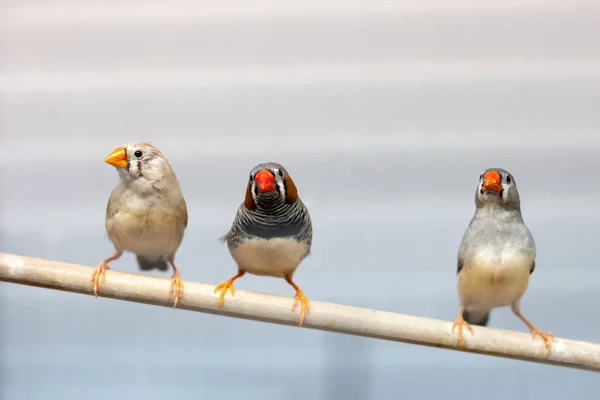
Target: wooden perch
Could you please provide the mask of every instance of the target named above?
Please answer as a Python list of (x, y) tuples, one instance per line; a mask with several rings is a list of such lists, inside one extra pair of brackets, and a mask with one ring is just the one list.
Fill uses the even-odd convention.
[[(311, 301), (311, 307), (302, 327), (455, 350), (459, 350), (456, 333), (451, 333), (452, 322), (316, 301)], [(600, 344), (556, 338), (552, 344), (551, 350), (547, 351), (542, 341), (538, 338), (532, 340), (531, 334), (473, 326), (473, 335), (464, 329), (464, 351), (482, 354), (594, 371), (600, 371)], [(218, 305), (218, 295), (213, 293), (215, 286), (184, 281), (185, 290), (176, 308), (246, 319), (297, 326), (299, 319), (298, 309), (291, 311), (293, 298), (255, 293), (236, 289), (234, 297), (228, 293), (222, 311)], [(90, 279), (93, 269), (87, 266), (69, 264), (9, 254), (0, 253), (0, 281), (93, 295)], [(173, 300), (169, 294), (170, 280), (109, 270), (106, 274), (106, 281), (99, 289), (99, 296), (114, 299), (168, 307), (172, 308)]]

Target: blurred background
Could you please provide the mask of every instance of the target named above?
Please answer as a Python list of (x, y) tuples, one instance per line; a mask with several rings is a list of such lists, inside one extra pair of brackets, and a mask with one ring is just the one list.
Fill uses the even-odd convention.
[[(599, 342), (598, 295), (600, 288), (599, 212), (600, 90), (600, 5), (599, 1), (425, 0), (414, 1), (286, 0), (275, 1), (91, 0), (0, 0), (0, 251), (92, 266), (113, 252), (104, 230), (105, 203), (118, 180), (115, 170), (101, 161), (114, 147), (130, 141), (149, 140), (162, 150), (178, 175), (189, 206), (190, 223), (177, 259), (184, 280), (216, 284), (236, 273), (236, 266), (218, 237), (226, 232), (244, 195), (249, 170), (262, 161), (278, 161), (288, 168), (312, 214), (314, 229), (313, 253), (299, 268), (294, 278), (310, 299), (452, 320), (457, 314), (456, 259), (458, 245), (474, 211), (474, 192), (482, 169), (501, 166), (513, 173), (520, 190), (524, 217), (537, 243), (537, 267), (521, 304), (523, 313), (539, 328), (560, 337)], [(0, 394), (3, 399), (163, 399), (167, 398), (334, 399), (460, 398), (464, 399), (591, 398), (599, 391), (600, 377), (588, 372), (142, 305), (10, 284), (0, 284)], [(245, 275), (235, 287), (291, 297), (295, 294), (283, 280)], [(528, 332), (507, 307), (492, 312), (490, 327)], [(118, 271), (137, 272), (134, 256), (128, 253), (111, 266)]]

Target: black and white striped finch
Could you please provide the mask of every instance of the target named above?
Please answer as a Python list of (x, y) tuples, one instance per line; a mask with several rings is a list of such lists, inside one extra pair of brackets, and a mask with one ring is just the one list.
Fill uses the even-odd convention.
[(285, 168), (279, 164), (270, 162), (257, 165), (251, 170), (247, 186), (245, 200), (239, 207), (230, 230), (221, 239), (226, 241), (230, 252), (238, 267), (238, 274), (216, 286), (215, 293), (220, 290), (220, 305), (222, 309), (224, 296), (228, 289), (234, 294), (233, 281), (247, 273), (283, 278), (297, 291), (291, 311), (300, 303), (300, 327), (310, 306), (303, 292), (292, 280), (295, 271), (304, 258), (310, 253), (312, 238), (312, 222), (307, 208), (299, 197), (296, 186)]

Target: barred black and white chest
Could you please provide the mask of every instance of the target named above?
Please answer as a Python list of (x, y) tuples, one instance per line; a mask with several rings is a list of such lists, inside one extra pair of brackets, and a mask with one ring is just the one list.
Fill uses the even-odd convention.
[(299, 199), (291, 204), (285, 203), (278, 203), (274, 202), (270, 203), (266, 201), (254, 210), (249, 210), (242, 204), (239, 208), (233, 223), (231, 229), (227, 235), (227, 244), (230, 249), (237, 247), (242, 241), (250, 239), (263, 239), (268, 240), (276, 238), (286, 238), (293, 239), (304, 244), (310, 249), (312, 242), (312, 222), (307, 208), (302, 201)]

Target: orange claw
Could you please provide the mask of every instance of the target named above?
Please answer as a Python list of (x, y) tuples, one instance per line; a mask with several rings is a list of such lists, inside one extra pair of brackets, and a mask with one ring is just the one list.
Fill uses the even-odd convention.
[(462, 307), (458, 314), (458, 315), (452, 326), (452, 328), (451, 332), (454, 332), (455, 328), (458, 328), (458, 338), (459, 348), (463, 349), (462, 340), (462, 327), (465, 326), (473, 335), (473, 331), (471, 325), (466, 322), (463, 318), (463, 314), (466, 307)]
[(299, 301), (301, 306), (300, 313), (300, 320), (299, 327), (301, 327), (303, 323), (306, 313), (308, 313), (310, 306), (310, 304), (308, 300), (304, 295), (303, 291), (301, 290), (297, 290), (292, 309), (293, 312), (295, 308)]
[(98, 287), (100, 282), (100, 280), (103, 285), (105, 282), (105, 274), (106, 270), (110, 269), (106, 263), (103, 259), (94, 270), (92, 274), (91, 280), (94, 284), (93, 288), (95, 297), (98, 298)]
[(541, 337), (545, 344), (546, 349), (549, 350), (551, 347), (551, 343), (554, 339), (554, 337), (552, 333), (548, 332), (542, 332), (535, 328), (531, 330), (532, 335), (532, 339), (535, 339), (536, 334), (537, 335)]
[(175, 301), (174, 299), (174, 304), (173, 308), (176, 308), (179, 298), (183, 294), (184, 290), (184, 286), (177, 268), (176, 267), (174, 259), (174, 255), (171, 255), (168, 260), (173, 270), (173, 274), (171, 280), (170, 293), (174, 293)]
[(221, 292), (219, 298), (219, 304), (221, 310), (223, 307), (223, 303), (224, 297), (228, 289), (230, 290), (232, 296), (233, 296), (235, 291), (233, 286), (233, 282), (245, 274), (245, 272), (239, 272), (238, 274), (222, 283), (216, 285), (214, 292), (215, 293), (220, 290), (221, 290)]
[(296, 294), (292, 308), (293, 312), (296, 306), (300, 301), (300, 320), (299, 327), (301, 327), (304, 321), (305, 317), (309, 310), (310, 304), (308, 300), (305, 296), (303, 292), (290, 278), (286, 277), (286, 281), (296, 290)]
[(520, 313), (513, 310), (514, 314), (526, 324), (530, 330), (532, 335), (532, 339), (535, 339), (536, 335), (541, 337), (544, 342), (546, 349), (550, 350), (551, 346), (550, 342), (554, 340), (554, 336), (549, 332), (541, 332), (536, 328), (523, 316)]
[(183, 294), (184, 290), (184, 286), (179, 273), (176, 269), (171, 277), (170, 293), (174, 293), (175, 299), (173, 308), (176, 308), (179, 299), (182, 294)]
[(105, 259), (100, 262), (93, 272), (91, 278), (91, 282), (93, 282), (93, 289), (95, 297), (98, 298), (98, 288), (101, 278), (101, 283), (104, 284), (105, 280), (105, 276), (106, 270), (110, 270), (108, 263), (118, 259), (122, 255), (122, 251), (116, 250), (115, 254), (110, 257)]

